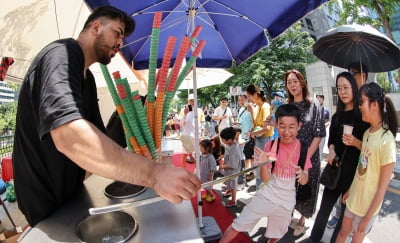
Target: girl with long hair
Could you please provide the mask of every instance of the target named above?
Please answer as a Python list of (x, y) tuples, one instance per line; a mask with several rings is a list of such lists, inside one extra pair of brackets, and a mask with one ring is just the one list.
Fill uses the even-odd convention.
[(342, 200), (346, 205), (342, 226), (336, 242), (345, 242), (349, 234), (352, 232), (352, 242), (362, 242), (368, 232), (369, 233), (382, 205), (385, 193), (389, 185), (392, 176), (392, 172), (396, 159), (396, 153), (395, 136), (398, 125), (397, 118), (393, 103), (390, 98), (386, 96), (384, 91), (377, 83), (367, 83), (360, 87), (360, 109), (362, 116), (362, 120), (370, 124), (370, 128), (365, 131), (363, 135), (362, 146), (357, 168), (354, 178), (349, 190), (345, 194)]
[(301, 202), (297, 202), (295, 208), (301, 215), (301, 216), (295, 228), (293, 235), (298, 236), (305, 232), (305, 218), (309, 218), (312, 217), (315, 211), (319, 186), (320, 168), (319, 145), (322, 139), (326, 134), (324, 122), (321, 115), (321, 108), (318, 102), (311, 100), (309, 92), (304, 76), (297, 70), (293, 69), (286, 72), (284, 78), (285, 86), (288, 92), (288, 103), (291, 103), (295, 105), (299, 108), (301, 116), (301, 121), (302, 125), (298, 134), (297, 138), (309, 146), (308, 152), (311, 158), (312, 166), (309, 170), (309, 184), (312, 190), (310, 199)]
[[(356, 81), (351, 73), (347, 72), (342, 72), (336, 76), (336, 87), (338, 98), (339, 96), (336, 112), (332, 117), (328, 142), (329, 153), (327, 161), (330, 164), (339, 162), (334, 160), (337, 155), (341, 162), (341, 173), (337, 188), (332, 190), (325, 187), (323, 193), (321, 204), (315, 221), (312, 230), (310, 238), (312, 242), (319, 242), (323, 235), (331, 211), (338, 198), (346, 192), (352, 183), (357, 165), (362, 143), (362, 137), (369, 124), (362, 121), (359, 106), (359, 92)], [(342, 203), (340, 217), (331, 238), (331, 242), (335, 242), (338, 233), (340, 229), (342, 220), (344, 213), (345, 205)], [(351, 125), (353, 128), (352, 134), (344, 134), (343, 130), (344, 125)]]

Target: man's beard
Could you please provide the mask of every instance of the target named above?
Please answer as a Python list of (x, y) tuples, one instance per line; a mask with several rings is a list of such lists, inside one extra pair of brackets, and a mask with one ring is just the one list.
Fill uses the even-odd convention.
[(109, 54), (109, 50), (111, 49), (105, 42), (104, 36), (105, 35), (101, 34), (95, 39), (94, 46), (94, 48), (97, 59), (98, 62), (105, 65), (109, 64), (111, 60), (111, 58)]

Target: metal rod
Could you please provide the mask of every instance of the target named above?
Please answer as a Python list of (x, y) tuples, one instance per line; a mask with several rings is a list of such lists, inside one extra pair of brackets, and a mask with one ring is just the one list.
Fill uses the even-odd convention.
[(216, 184), (232, 179), (238, 176), (242, 175), (255, 169), (268, 163), (271, 163), (275, 161), (273, 160), (268, 160), (268, 161), (258, 164), (252, 167), (241, 171), (231, 175), (227, 176), (214, 180), (206, 182), (202, 184), (201, 183), (201, 188), (204, 188), (209, 187)]
[[(159, 196), (158, 197), (150, 198), (137, 201), (116, 204), (102, 207), (93, 208), (89, 208), (89, 214), (92, 215), (106, 213), (128, 209), (134, 207), (143, 206), (152, 203), (160, 201), (165, 200), (165, 199)], [(201, 188), (205, 188), (234, 178), (241, 175), (251, 171), (255, 169), (268, 163), (274, 162), (274, 160), (268, 160), (268, 161), (261, 163), (250, 168), (246, 169), (234, 174), (227, 176), (214, 180), (201, 184)]]
[(134, 207), (143, 206), (152, 203), (160, 201), (165, 200), (164, 198), (157, 196), (159, 197), (150, 198), (137, 201), (116, 204), (103, 207), (91, 208), (89, 208), (89, 214), (92, 215), (106, 213), (117, 211), (119, 211), (130, 208)]

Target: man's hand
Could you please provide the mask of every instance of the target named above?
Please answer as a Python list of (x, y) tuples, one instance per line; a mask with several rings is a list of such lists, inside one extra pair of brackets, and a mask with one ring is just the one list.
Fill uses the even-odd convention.
[(154, 179), (155, 183), (152, 187), (155, 192), (162, 197), (174, 203), (180, 203), (184, 200), (188, 200), (194, 196), (201, 187), (201, 183), (198, 177), (194, 174), (182, 168), (179, 168), (172, 165), (162, 164), (158, 164), (155, 168), (154, 174)]

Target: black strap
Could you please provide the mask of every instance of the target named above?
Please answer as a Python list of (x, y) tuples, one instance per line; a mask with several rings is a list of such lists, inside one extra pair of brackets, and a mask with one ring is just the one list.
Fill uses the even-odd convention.
[(340, 161), (335, 165), (339, 167), (343, 164), (343, 158), (344, 158), (348, 148), (348, 146), (345, 146), (345, 148), (340, 159)]
[(239, 117), (240, 119), (243, 114), (247, 109), (247, 107), (245, 107), (245, 108), (239, 115)]
[(301, 150), (299, 159), (298, 164), (301, 168), (303, 171), (304, 169), (305, 163), (308, 150), (308, 146), (304, 143), (300, 141), (301, 143)]
[[(225, 108), (224, 112), (222, 116), (224, 116), (227, 110), (227, 106), (226, 109)], [(219, 120), (218, 125), (219, 126), (222, 120), (223, 119)]]

